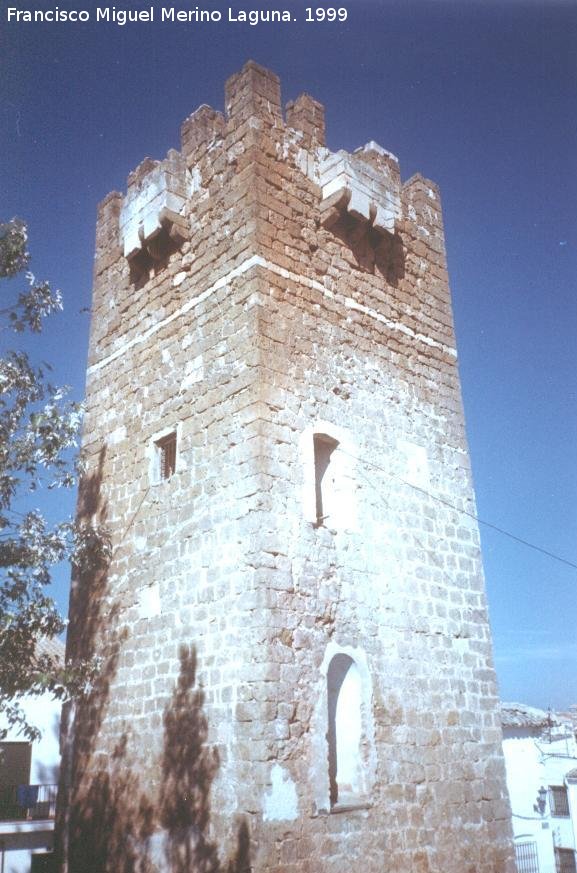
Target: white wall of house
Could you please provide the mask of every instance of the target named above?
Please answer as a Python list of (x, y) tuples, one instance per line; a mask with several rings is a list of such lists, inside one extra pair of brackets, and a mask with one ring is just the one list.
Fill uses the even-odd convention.
[[(58, 780), (58, 771), (60, 762), (59, 733), (61, 702), (52, 699), (49, 694), (37, 697), (26, 697), (22, 699), (22, 706), (29, 722), (39, 729), (41, 733), (41, 739), (32, 745), (32, 756), (30, 780), (31, 784), (55, 784)], [(15, 729), (10, 729), (4, 741), (22, 741), (26, 739)], [(8, 727), (6, 720), (0, 712), (0, 730)]]
[[(32, 744), (30, 784), (47, 785), (57, 784), (60, 760), (59, 741), (59, 731), (61, 703), (52, 699), (48, 694), (40, 697), (31, 697), (23, 699), (22, 706), (30, 723), (34, 725), (40, 730), (42, 735), (40, 740)], [(31, 855), (51, 850), (53, 845), (53, 834), (54, 824), (53, 820), (23, 821), (4, 821), (0, 820), (0, 869), (5, 873), (30, 873)], [(16, 729), (9, 729), (4, 742), (22, 742), (26, 739)], [(0, 728), (8, 728), (6, 721), (0, 712)]]
[[(577, 827), (577, 787), (567, 783), (566, 775), (577, 767), (577, 746), (573, 732), (569, 729), (559, 725), (552, 728), (529, 726), (509, 726), (503, 725), (503, 746), (512, 814), (513, 831), (516, 844), (534, 844), (538, 853), (539, 873), (557, 873), (555, 851), (556, 847), (575, 851)], [(549, 788), (555, 785), (566, 790), (569, 803), (569, 816), (557, 815), (552, 807)], [(547, 789), (543, 813), (536, 808), (541, 787)], [(524, 873), (522, 866), (519, 873)]]

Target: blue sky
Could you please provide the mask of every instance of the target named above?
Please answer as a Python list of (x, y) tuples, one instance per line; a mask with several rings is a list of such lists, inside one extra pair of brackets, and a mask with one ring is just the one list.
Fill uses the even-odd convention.
[[(163, 157), (169, 147), (178, 147), (180, 123), (202, 102), (222, 109), (224, 80), (251, 57), (280, 74), (285, 102), (306, 90), (326, 105), (328, 147), (352, 149), (373, 138), (399, 157), (403, 179), (419, 170), (441, 186), (465, 408), (480, 517), (577, 564), (577, 269), (577, 3), (525, 0), (401, 0), (350, 0), (345, 24), (306, 24), (303, 0), (262, 2), (261, 8), (289, 8), (297, 20), (287, 25), (202, 24), (6, 24), (6, 7), (48, 9), (52, 4), (11, 1), (0, 4), (0, 217), (28, 219), (35, 274), (48, 278), (65, 293), (65, 311), (48, 323), (37, 352), (53, 363), (56, 378), (82, 397), (86, 354), (96, 203), (112, 189), (125, 190), (126, 175), (146, 156)], [(577, 570), (485, 528), (481, 528), (497, 670), (503, 699), (560, 707), (577, 702)], [(58, 583), (57, 600), (66, 609), (65, 577)], [(207, 0), (200, 8), (228, 10), (224, 1)], [(61, 1), (59, 9), (96, 7)], [(118, 4), (117, 8), (148, 8), (150, 3)], [(234, 8), (259, 7), (248, 0)]]

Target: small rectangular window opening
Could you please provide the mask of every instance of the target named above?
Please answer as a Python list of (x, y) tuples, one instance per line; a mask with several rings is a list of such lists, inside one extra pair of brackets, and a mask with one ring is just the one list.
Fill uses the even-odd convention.
[(316, 515), (317, 525), (322, 525), (324, 520), (328, 515), (326, 477), (332, 454), (338, 445), (338, 442), (326, 434), (318, 433), (313, 436), (314, 453), (315, 483)]
[(0, 785), (13, 785), (28, 784), (30, 780), (31, 764), (31, 745), (29, 742), (13, 741), (4, 741), (0, 743)]
[(555, 856), (557, 873), (577, 873), (576, 866), (575, 853), (573, 849), (555, 848)]
[(550, 794), (550, 803), (551, 813), (553, 816), (564, 817), (569, 817), (570, 813), (569, 808), (567, 789), (563, 786), (550, 786), (549, 790)]
[(158, 452), (159, 464), (159, 476), (160, 480), (167, 480), (174, 474), (176, 467), (176, 448), (177, 444), (176, 431), (158, 440), (155, 444)]

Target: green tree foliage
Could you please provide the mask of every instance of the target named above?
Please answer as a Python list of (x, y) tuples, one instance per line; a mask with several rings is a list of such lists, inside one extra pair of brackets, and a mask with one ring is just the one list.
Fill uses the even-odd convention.
[(64, 631), (64, 622), (48, 592), (54, 566), (64, 560), (87, 561), (95, 549), (106, 549), (105, 541), (92, 530), (82, 529), (70, 520), (50, 525), (40, 511), (30, 505), (40, 502), (42, 489), (70, 488), (75, 485), (75, 455), (81, 416), (80, 405), (67, 401), (65, 390), (53, 386), (48, 378), (46, 365), (36, 366), (23, 351), (5, 350), (9, 333), (40, 333), (44, 318), (62, 308), (61, 295), (46, 282), (38, 282), (28, 270), (29, 259), (26, 224), (16, 219), (0, 225), (0, 275), (3, 305), (0, 309), (0, 518), (0, 712), (29, 739), (34, 739), (38, 732), (27, 721), (20, 703), (22, 695), (38, 695), (46, 692), (63, 699), (79, 691), (89, 679), (87, 664), (63, 667), (38, 644), (43, 637), (50, 639)]

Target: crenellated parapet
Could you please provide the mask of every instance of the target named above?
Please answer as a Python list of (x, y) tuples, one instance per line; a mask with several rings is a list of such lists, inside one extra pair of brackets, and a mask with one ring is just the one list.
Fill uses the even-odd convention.
[(302, 143), (304, 147), (319, 146), (325, 146), (325, 115), (324, 106), (308, 94), (303, 93), (294, 101), (290, 101), (286, 106), (286, 125), (302, 133)]
[(225, 134), (225, 120), (223, 114), (203, 103), (199, 108), (188, 117), (181, 125), (181, 143), (182, 153), (186, 160), (189, 167), (195, 164), (197, 160)]
[[(439, 204), (422, 192), (406, 201), (414, 186), (402, 186), (398, 159), (372, 140), (352, 153), (342, 150), (334, 152), (325, 146), (325, 121), (323, 105), (306, 93), (287, 103), (283, 118), (279, 78), (273, 73), (250, 60), (241, 71), (230, 77), (225, 86), (225, 114), (203, 104), (183, 122), (181, 129), (181, 151), (171, 149), (164, 160), (145, 159), (129, 176), (125, 195), (115, 195), (118, 237), (124, 257), (130, 262), (133, 278), (161, 260), (195, 235), (190, 216), (200, 190), (210, 195), (215, 185), (203, 182), (203, 175), (214, 179), (213, 169), (220, 160), (230, 169), (246, 149), (243, 131), (274, 137), (277, 157), (295, 167), (314, 183), (320, 224), (324, 231), (339, 233), (344, 228), (356, 238), (370, 231), (392, 241), (403, 219), (420, 228), (431, 225), (431, 218), (441, 221)], [(109, 208), (106, 217), (107, 235), (110, 230)], [(226, 172), (219, 177), (226, 188), (227, 182)]]

